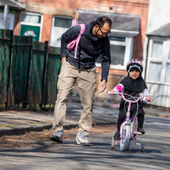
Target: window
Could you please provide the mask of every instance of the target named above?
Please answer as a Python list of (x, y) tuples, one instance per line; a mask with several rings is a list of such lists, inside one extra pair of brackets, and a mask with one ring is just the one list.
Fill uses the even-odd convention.
[[(12, 14), (8, 14), (7, 23), (6, 22), (7, 29), (12, 30), (13, 30), (14, 24), (14, 15)], [(0, 13), (0, 29), (3, 29), (4, 15), (3, 13)]]
[(169, 52), (170, 46), (170, 39), (164, 39), (156, 38), (152, 38), (149, 43), (148, 63), (147, 68), (147, 81), (150, 82), (159, 83), (163, 84), (170, 83), (170, 75), (169, 77), (170, 69), (170, 50)]
[[(126, 65), (127, 63), (130, 59), (132, 54), (133, 42), (133, 37), (129, 37), (109, 35), (110, 43), (111, 60), (111, 64), (110, 68), (115, 69), (119, 69), (124, 70), (126, 69)], [(96, 65), (97, 67), (101, 67), (100, 60), (101, 62), (101, 55), (96, 61)]]
[(67, 29), (71, 27), (72, 23), (72, 19), (62, 18), (55, 17), (54, 22), (54, 27), (58, 27), (65, 28)]
[(39, 24), (41, 23), (41, 16), (37, 15), (31, 14), (22, 13), (21, 18), (21, 22), (29, 23), (32, 24), (30, 23)]

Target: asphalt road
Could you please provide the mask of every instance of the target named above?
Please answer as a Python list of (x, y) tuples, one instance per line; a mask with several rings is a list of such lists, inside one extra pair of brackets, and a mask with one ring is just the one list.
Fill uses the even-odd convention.
[[(125, 152), (121, 152), (118, 145), (114, 150), (110, 146), (112, 133), (99, 134), (95, 135), (90, 135), (89, 139), (92, 144), (92, 147), (85, 147), (74, 144), (75, 138), (69, 138), (65, 140), (63, 144), (51, 144), (51, 141), (47, 141), (40, 145), (34, 145), (33, 147), (21, 148), (0, 149), (0, 170), (35, 170), (37, 169), (46, 170), (50, 169), (55, 170), (73, 170), (77, 169), (84, 170), (90, 169), (94, 170), (113, 169), (123, 170), (124, 169), (141, 170), (145, 169), (158, 170), (163, 170), (170, 169), (170, 120), (168, 119), (161, 118), (149, 116), (145, 116), (145, 125), (144, 127), (146, 131), (145, 135), (137, 138), (138, 142), (141, 142), (145, 144), (145, 152), (141, 153), (140, 149), (136, 145), (132, 145), (132, 150)], [(111, 109), (95, 107), (94, 110), (94, 114), (99, 115), (104, 113), (110, 116), (117, 117), (117, 112), (113, 113)], [(73, 105), (71, 110), (75, 111), (81, 106), (77, 105)]]

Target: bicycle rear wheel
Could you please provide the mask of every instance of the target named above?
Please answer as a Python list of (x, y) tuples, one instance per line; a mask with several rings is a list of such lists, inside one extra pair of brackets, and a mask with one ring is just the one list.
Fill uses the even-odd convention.
[(120, 145), (120, 150), (122, 151), (126, 151), (129, 145), (130, 135), (130, 125), (125, 125), (123, 128), (121, 136)]

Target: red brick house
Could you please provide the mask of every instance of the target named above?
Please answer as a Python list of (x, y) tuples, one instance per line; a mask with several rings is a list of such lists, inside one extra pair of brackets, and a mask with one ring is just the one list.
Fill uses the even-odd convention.
[[(132, 58), (136, 58), (142, 61), (143, 59), (143, 49), (145, 37), (145, 32), (147, 21), (148, 12), (149, 0), (97, 0), (99, 1), (93, 0), (43, 0), (3, 0), (0, 3), (0, 22), (3, 22), (4, 4), (7, 4), (9, 9), (8, 12), (8, 25), (12, 25), (8, 29), (14, 30), (14, 35), (33, 35), (34, 40), (42, 42), (48, 41), (50, 46), (60, 47), (60, 40), (61, 34), (67, 30), (72, 24), (75, 18), (79, 18), (79, 23), (87, 23), (92, 20), (96, 19), (98, 16), (105, 15), (109, 16), (113, 22), (110, 38), (112, 60), (106, 92), (100, 95), (105, 97), (107, 91), (114, 87), (126, 74), (126, 63)], [(97, 71), (96, 78), (97, 82), (100, 82), (100, 75), (101, 71), (100, 58), (96, 61)], [(97, 84), (97, 88), (99, 87), (99, 83)]]

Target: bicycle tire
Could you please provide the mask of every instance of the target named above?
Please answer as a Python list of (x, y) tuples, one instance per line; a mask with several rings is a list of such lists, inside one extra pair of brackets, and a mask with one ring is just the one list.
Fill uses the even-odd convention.
[(120, 151), (121, 151), (125, 152), (127, 149), (129, 145), (130, 135), (130, 126), (129, 125), (125, 125), (125, 128), (123, 127), (121, 138), (120, 143)]
[(129, 144), (126, 151), (130, 151), (131, 149), (131, 141), (129, 141)]

